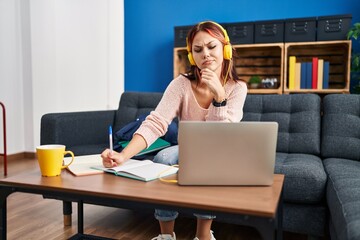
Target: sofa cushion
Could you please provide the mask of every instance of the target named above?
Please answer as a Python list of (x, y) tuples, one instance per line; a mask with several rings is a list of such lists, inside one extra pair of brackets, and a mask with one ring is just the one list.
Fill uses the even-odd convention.
[(327, 203), (329, 207), (330, 215), (334, 228), (332, 232), (337, 236), (333, 239), (347, 239), (351, 240), (360, 239), (360, 162), (356, 161), (337, 158), (329, 158), (324, 160), (324, 166), (328, 175), (327, 196)]
[(163, 94), (162, 93), (148, 92), (150, 93), (141, 92), (143, 93), (135, 92), (124, 92), (121, 96), (118, 111), (117, 109), (113, 127), (115, 133), (124, 126), (129, 123), (133, 121), (142, 114), (145, 114), (155, 109), (157, 105), (160, 101)]
[(275, 169), (275, 173), (281, 174), (285, 174), (284, 187), (284, 200), (285, 202), (313, 204), (322, 202), (324, 198), (327, 178), (321, 159), (316, 156), (308, 154), (299, 154), (277, 153), (276, 156)]
[(321, 150), (323, 158), (342, 158), (360, 161), (360, 95), (338, 94), (331, 94), (324, 97), (323, 102), (324, 111), (322, 123), (322, 150)]
[(291, 95), (247, 95), (244, 107), (244, 114), (243, 121), (275, 121), (279, 123), (279, 129), (277, 147), (277, 152), (294, 153), (303, 153), (319, 155), (320, 153), (320, 125), (321, 121), (320, 116), (321, 111), (320, 96), (313, 94), (295, 94)]
[(285, 231), (303, 234), (310, 235), (316, 238), (307, 237), (309, 238), (295, 238), (298, 239), (314, 239), (326, 239), (324, 238), (317, 238), (325, 235), (326, 227), (327, 223), (326, 219), (327, 211), (327, 207), (323, 204), (302, 204), (284, 203), (283, 216), (283, 230)]

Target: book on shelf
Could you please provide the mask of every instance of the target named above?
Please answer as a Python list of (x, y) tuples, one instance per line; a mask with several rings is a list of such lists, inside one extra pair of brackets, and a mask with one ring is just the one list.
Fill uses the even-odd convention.
[(301, 63), (296, 63), (295, 66), (295, 89), (298, 90), (300, 89), (301, 75)]
[(300, 76), (301, 74), (300, 81), (300, 89), (305, 89), (307, 88), (306, 84), (307, 80), (307, 63), (305, 62), (301, 62), (301, 72)]
[(306, 89), (311, 89), (312, 87), (312, 70), (313, 66), (312, 62), (306, 62)]
[(295, 71), (296, 57), (294, 56), (290, 56), (289, 59), (289, 81), (288, 85), (290, 90), (294, 90), (295, 88)]
[(318, 59), (318, 76), (317, 89), (323, 89), (323, 72), (324, 60), (322, 59)]
[[(102, 159), (100, 155), (101, 154), (95, 154), (93, 155), (75, 156), (74, 159), (73, 163), (66, 168), (69, 172), (76, 176), (83, 176), (97, 174), (101, 174), (104, 172), (99, 170), (93, 169), (90, 167), (102, 164)], [(64, 157), (64, 164), (66, 165), (70, 162), (72, 158), (70, 157)]]
[(125, 162), (119, 166), (110, 168), (103, 167), (103, 165), (93, 166), (91, 167), (95, 170), (99, 170), (119, 176), (125, 177), (138, 180), (148, 182), (146, 181), (150, 181), (160, 178), (158, 177), (163, 177), (171, 175), (177, 173), (178, 169), (177, 167), (167, 165), (158, 163), (154, 163), (153, 161), (149, 160), (140, 160), (130, 159)]
[[(170, 146), (171, 144), (165, 140), (161, 138), (158, 138), (156, 141), (147, 148), (143, 150), (135, 156), (140, 156), (149, 153), (157, 151), (165, 148)], [(123, 148), (124, 148), (128, 145), (130, 141), (120, 141), (119, 144)]]
[(318, 57), (313, 57), (312, 60), (312, 83), (311, 88), (313, 89), (317, 89), (318, 79)]
[(329, 61), (324, 61), (323, 72), (323, 89), (328, 89), (329, 87), (329, 71), (330, 65)]

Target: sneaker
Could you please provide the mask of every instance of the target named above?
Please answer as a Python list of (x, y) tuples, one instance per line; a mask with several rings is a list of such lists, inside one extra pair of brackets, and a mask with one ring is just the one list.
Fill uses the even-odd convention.
[[(213, 234), (213, 232), (214, 231), (210, 230), (210, 238), (211, 236), (210, 240), (216, 240)], [(198, 240), (200, 239), (196, 237), (192, 240)]]
[(176, 236), (174, 232), (173, 231), (173, 235), (167, 234), (160, 234), (156, 237), (155, 237), (150, 240), (176, 240)]

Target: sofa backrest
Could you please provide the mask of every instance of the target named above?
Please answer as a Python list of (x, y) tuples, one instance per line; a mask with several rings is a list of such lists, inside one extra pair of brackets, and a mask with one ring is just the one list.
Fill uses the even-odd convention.
[(121, 96), (118, 109), (115, 116), (113, 128), (116, 133), (119, 130), (124, 126), (129, 123), (136, 120), (139, 115), (147, 113), (155, 109), (157, 105), (160, 101), (163, 94), (162, 93), (148, 92), (124, 92)]
[(244, 106), (244, 115), (242, 121), (275, 121), (279, 123), (279, 128), (277, 146), (277, 152), (294, 153), (303, 153), (320, 155), (321, 105), (321, 100), (319, 96), (314, 94), (271, 95), (252, 95), (248, 94)]
[[(248, 94), (244, 106), (244, 115), (242, 121), (275, 121), (279, 123), (279, 129), (277, 147), (277, 152), (296, 153), (304, 153), (320, 155), (320, 123), (321, 101), (319, 96), (314, 94), (273, 95), (256, 95)], [(139, 115), (150, 112), (151, 110), (155, 109), (162, 96), (162, 93), (144, 92), (124, 92), (121, 97), (118, 110), (117, 110), (114, 123), (114, 131), (117, 131), (130, 122), (134, 121)]]
[(323, 158), (343, 158), (360, 161), (360, 95), (348, 94), (331, 94), (324, 97), (323, 102), (322, 136), (322, 141), (321, 150)]

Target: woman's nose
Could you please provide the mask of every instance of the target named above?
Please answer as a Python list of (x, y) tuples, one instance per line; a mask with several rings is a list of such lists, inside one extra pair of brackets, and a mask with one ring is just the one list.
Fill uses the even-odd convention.
[(210, 55), (209, 50), (205, 49), (203, 51), (203, 57), (206, 58)]

